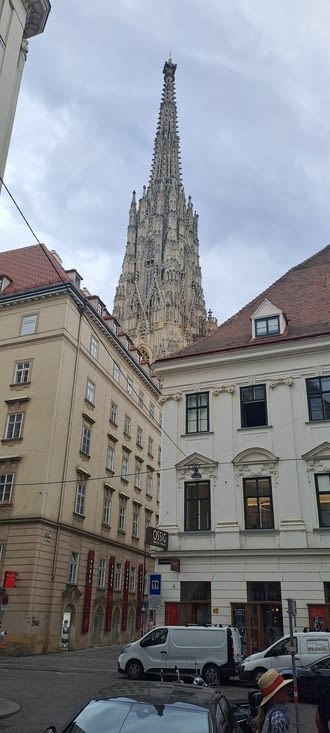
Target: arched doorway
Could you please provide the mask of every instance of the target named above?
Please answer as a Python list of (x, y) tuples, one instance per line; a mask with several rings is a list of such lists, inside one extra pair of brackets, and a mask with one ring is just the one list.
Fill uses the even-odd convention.
[(99, 645), (100, 641), (101, 633), (103, 622), (103, 610), (101, 606), (96, 606), (98, 607), (95, 609), (92, 635), (92, 641), (93, 645)]
[(119, 639), (120, 619), (120, 611), (118, 607), (114, 610), (113, 614), (112, 625), (112, 642), (114, 643), (118, 643)]

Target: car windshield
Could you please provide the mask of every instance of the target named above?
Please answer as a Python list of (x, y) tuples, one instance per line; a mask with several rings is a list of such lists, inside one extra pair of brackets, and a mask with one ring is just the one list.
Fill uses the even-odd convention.
[(209, 733), (209, 718), (208, 709), (183, 703), (173, 703), (169, 705), (154, 705), (149, 703), (113, 700), (99, 700), (90, 702), (78, 715), (65, 733), (139, 733), (156, 733), (168, 733), (169, 729), (173, 733)]

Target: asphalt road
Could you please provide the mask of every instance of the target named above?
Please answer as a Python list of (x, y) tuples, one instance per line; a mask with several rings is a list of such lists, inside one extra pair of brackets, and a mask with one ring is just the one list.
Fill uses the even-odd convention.
[[(24, 657), (0, 657), (0, 697), (12, 700), (20, 705), (20, 710), (12, 716), (0, 718), (0, 733), (41, 733), (50, 723), (60, 727), (83, 702), (99, 690), (105, 687), (117, 692), (124, 692), (127, 685), (127, 678), (117, 673), (117, 660), (120, 647), (112, 646), (72, 652)], [(310, 733), (315, 730), (314, 721), (315, 710), (313, 706), (299, 705), (301, 726), (300, 733)], [(248, 687), (242, 687), (238, 680), (234, 680), (222, 688), (228, 699), (246, 700)], [(292, 731), (295, 730), (295, 714), (292, 706)]]

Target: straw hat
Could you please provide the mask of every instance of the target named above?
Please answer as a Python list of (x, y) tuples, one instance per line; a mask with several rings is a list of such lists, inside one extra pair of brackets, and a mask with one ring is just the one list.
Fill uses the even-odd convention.
[(294, 679), (285, 679), (274, 669), (270, 669), (263, 673), (260, 677), (258, 681), (258, 685), (261, 692), (262, 692), (263, 698), (260, 705), (264, 705), (282, 688), (287, 685), (292, 683)]

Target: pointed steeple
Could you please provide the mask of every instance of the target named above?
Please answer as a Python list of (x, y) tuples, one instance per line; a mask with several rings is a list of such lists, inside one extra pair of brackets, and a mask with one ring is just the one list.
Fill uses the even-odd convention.
[(153, 186), (157, 185), (162, 186), (175, 181), (180, 185), (182, 181), (181, 176), (180, 151), (177, 117), (177, 112), (175, 90), (175, 73), (177, 65), (173, 63), (171, 57), (165, 63), (163, 68), (164, 82), (157, 127), (149, 185)]
[(143, 186), (143, 194), (137, 206), (134, 191), (130, 207), (127, 241), (122, 270), (115, 296), (113, 314), (141, 351), (148, 356), (150, 361), (184, 347), (205, 335), (208, 322), (203, 292), (199, 260), (198, 219), (190, 195), (186, 203), (181, 174), (180, 153), (175, 92), (175, 65), (170, 57), (163, 66), (164, 82), (156, 133), (150, 179), (148, 187)]

